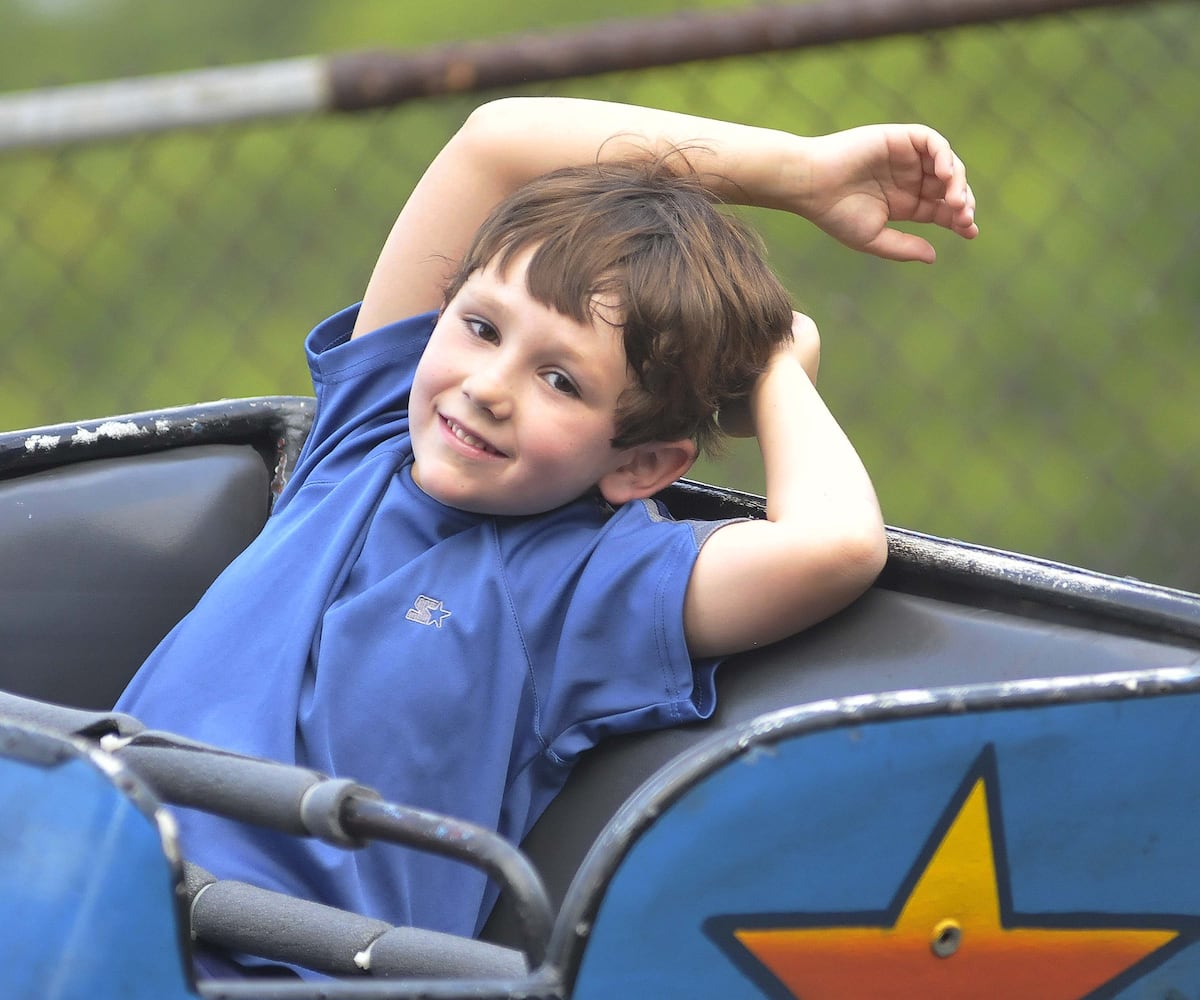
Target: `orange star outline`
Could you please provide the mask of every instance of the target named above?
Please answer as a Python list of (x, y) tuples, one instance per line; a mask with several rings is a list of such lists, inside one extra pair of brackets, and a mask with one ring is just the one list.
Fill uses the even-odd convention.
[(1017, 997), (1027, 1000), (1103, 1000), (1136, 981), (1200, 936), (1197, 916), (1094, 913), (1022, 914), (1013, 910), (999, 799), (995, 747), (989, 743), (971, 766), (887, 907), (880, 911), (836, 913), (766, 913), (717, 915), (704, 920), (704, 932), (742, 972), (773, 1000), (820, 1000), (837, 997), (908, 998)]

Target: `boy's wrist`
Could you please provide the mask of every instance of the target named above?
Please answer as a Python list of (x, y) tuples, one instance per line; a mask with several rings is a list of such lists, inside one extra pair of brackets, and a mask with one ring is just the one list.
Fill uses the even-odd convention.
[(812, 202), (814, 139), (785, 132), (772, 130), (762, 148), (753, 154), (755, 165), (742, 190), (750, 203), (759, 207), (785, 211), (808, 219)]

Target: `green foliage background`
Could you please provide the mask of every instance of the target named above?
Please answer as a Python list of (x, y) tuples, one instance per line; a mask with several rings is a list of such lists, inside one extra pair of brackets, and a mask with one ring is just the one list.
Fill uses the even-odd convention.
[[(932, 233), (941, 258), (934, 268), (877, 261), (841, 248), (801, 221), (752, 212), (791, 291), (823, 328), (823, 390), (872, 469), (889, 522), (1200, 590), (1194, 539), (1200, 526), (1200, 271), (1196, 264), (1200, 227), (1200, 4), (1166, 2), (791, 53), (600, 77), (522, 91), (599, 97), (813, 133), (879, 120), (924, 120), (948, 133), (970, 168), (983, 234), (973, 245)], [(0, 154), (1, 427), (27, 426), (229, 396), (310, 391), (298, 341), (318, 319), (358, 297), (387, 229), (419, 171), (482, 94), (357, 115), (228, 126), (55, 150)], [(0, 92), (378, 46), (408, 47), (737, 3), (683, 3), (670, 0), (411, 4), (380, 0), (213, 0), (201, 5), (142, 0), (0, 0)], [(752, 447), (697, 469), (698, 476), (758, 491), (763, 485)]]

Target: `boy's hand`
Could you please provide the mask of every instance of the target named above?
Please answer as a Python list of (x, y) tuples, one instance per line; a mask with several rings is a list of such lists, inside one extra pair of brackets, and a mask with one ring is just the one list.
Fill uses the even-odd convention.
[(923, 125), (868, 125), (812, 139), (796, 180), (796, 191), (804, 191), (802, 215), (847, 246), (888, 259), (934, 262), (935, 250), (924, 238), (887, 227), (889, 222), (934, 223), (971, 240), (979, 233), (974, 220), (975, 199), (967, 182), (965, 168), (944, 136)]
[[(816, 384), (820, 358), (820, 339), (818, 330), (811, 317), (793, 310), (791, 340), (783, 343), (769, 362), (767, 369), (759, 378), (759, 382), (776, 365), (784, 359), (796, 359), (814, 385)], [(721, 408), (719, 418), (721, 429), (732, 437), (753, 437), (757, 433), (751, 411), (751, 399), (747, 396), (730, 402)]]

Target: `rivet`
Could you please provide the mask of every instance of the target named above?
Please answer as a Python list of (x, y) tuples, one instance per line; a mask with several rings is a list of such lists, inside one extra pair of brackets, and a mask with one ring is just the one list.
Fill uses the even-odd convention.
[(952, 919), (946, 919), (937, 923), (933, 929), (930, 946), (934, 955), (940, 958), (948, 958), (954, 955), (960, 947), (962, 940), (962, 929), (959, 923)]

